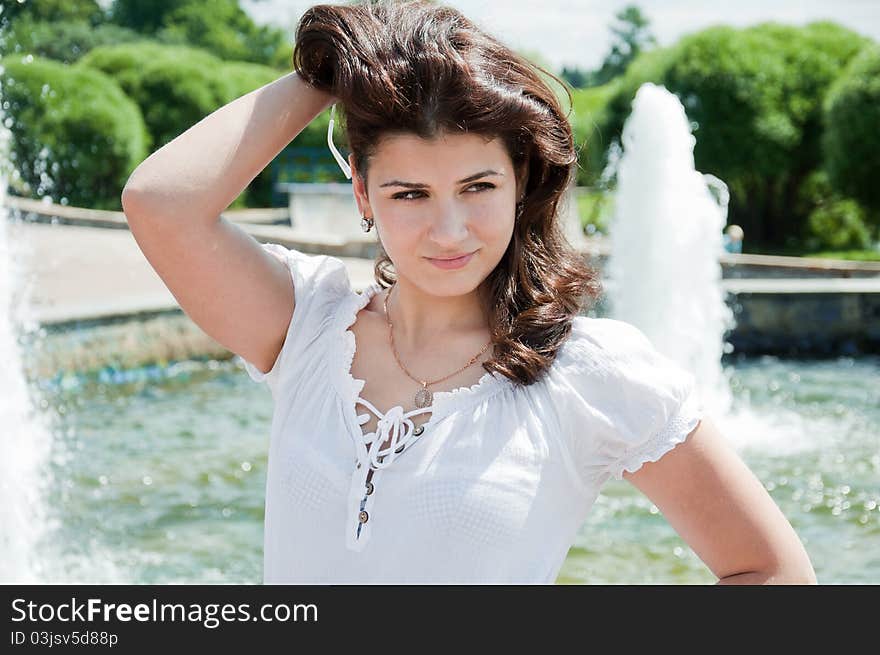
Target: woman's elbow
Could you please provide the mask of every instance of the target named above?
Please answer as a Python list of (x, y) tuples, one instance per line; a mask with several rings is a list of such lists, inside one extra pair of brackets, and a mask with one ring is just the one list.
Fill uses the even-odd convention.
[(765, 570), (744, 572), (723, 577), (717, 581), (715, 585), (817, 585), (818, 582), (814, 571), (811, 565), (807, 568), (769, 568)]

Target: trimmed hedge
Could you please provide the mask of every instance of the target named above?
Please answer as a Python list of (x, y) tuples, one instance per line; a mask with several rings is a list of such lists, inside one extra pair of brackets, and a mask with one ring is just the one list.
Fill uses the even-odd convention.
[[(277, 79), (282, 74), (270, 67), (246, 62), (226, 62), (198, 48), (165, 45), (149, 41), (96, 48), (80, 60), (80, 65), (92, 67), (113, 76), (124, 90), (140, 107), (152, 139), (149, 147), (151, 152), (160, 148), (216, 110), (235, 99)], [(230, 208), (271, 205), (271, 165), (260, 172), (244, 192), (237, 197)]]
[(80, 60), (79, 64), (105, 73), (113, 77), (127, 95), (135, 101), (140, 108), (152, 139), (150, 150), (156, 150), (224, 104), (234, 96), (235, 86), (223, 73), (223, 61), (199, 49), (180, 46), (167, 46), (147, 41), (138, 43), (99, 47), (91, 51)]
[(146, 156), (148, 135), (140, 110), (112, 78), (96, 70), (75, 66), (68, 66), (54, 61), (29, 56), (1, 58), (0, 78), (5, 112), (13, 138), (10, 154), (25, 186), (17, 191), (36, 198), (50, 195), (55, 202), (79, 206), (120, 210), (120, 192), (131, 172)]

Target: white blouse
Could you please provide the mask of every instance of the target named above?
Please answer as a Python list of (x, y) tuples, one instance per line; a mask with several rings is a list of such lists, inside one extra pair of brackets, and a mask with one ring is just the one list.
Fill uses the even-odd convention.
[[(552, 584), (604, 483), (657, 459), (686, 438), (699, 422), (703, 409), (691, 374), (654, 349), (645, 335), (631, 324), (614, 319), (579, 316), (549, 370), (538, 382), (518, 388), (506, 377), (486, 372), (474, 386), (433, 392), (433, 406), (406, 412), (398, 405), (383, 412), (358, 396), (366, 382), (350, 374), (357, 341), (351, 329), (357, 314), (382, 287), (375, 281), (361, 293), (354, 292), (344, 262), (332, 256), (307, 254), (270, 243), (262, 247), (288, 264), (295, 287), (295, 308), (283, 347), (270, 371), (264, 375), (253, 363), (242, 360), (252, 380), (266, 383), (275, 402), (269, 443), (264, 536), (264, 583), (305, 584)], [(371, 418), (361, 411), (370, 411), (378, 418), (377, 432), (364, 435), (361, 426)], [(414, 430), (412, 415), (431, 411), (429, 422)], [(378, 448), (392, 437), (388, 449)], [(368, 468), (375, 470), (367, 485)]]

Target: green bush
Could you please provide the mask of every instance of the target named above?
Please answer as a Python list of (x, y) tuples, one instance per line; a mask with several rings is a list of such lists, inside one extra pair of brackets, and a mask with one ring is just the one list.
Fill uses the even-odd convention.
[[(150, 151), (155, 151), (197, 123), (203, 118), (233, 100), (277, 79), (282, 74), (273, 68), (246, 62), (226, 62), (200, 49), (165, 45), (154, 42), (143, 42), (135, 44), (96, 48), (80, 60), (80, 65), (94, 67), (114, 77), (123, 89), (140, 107), (151, 136)], [(231, 208), (247, 206), (270, 206), (272, 197), (271, 167), (267, 166), (233, 202)]]
[(832, 186), (841, 193), (857, 199), (864, 205), (874, 210), (875, 215), (880, 214), (880, 104), (880, 46), (873, 44), (861, 51), (830, 90), (824, 106), (825, 131), (822, 143), (826, 166)]
[(808, 215), (816, 208), (832, 199), (837, 195), (831, 184), (826, 171), (822, 169), (817, 169), (806, 176), (803, 183), (800, 187), (793, 208), (799, 215)]
[(857, 202), (850, 198), (838, 198), (823, 204), (816, 208), (809, 214), (808, 221), (807, 245), (811, 250), (828, 249), (868, 249), (872, 246), (871, 230), (865, 220), (865, 213)]
[(5, 111), (12, 135), (10, 156), (19, 172), (22, 187), (15, 190), (34, 198), (51, 196), (56, 203), (120, 210), (120, 193), (130, 173), (146, 155), (148, 135), (139, 109), (110, 77), (95, 70), (28, 56), (0, 58), (0, 81)]
[(140, 108), (152, 139), (151, 150), (156, 150), (224, 104), (234, 95), (234, 85), (222, 73), (223, 61), (199, 49), (146, 42), (137, 43), (96, 48), (82, 58), (80, 64), (103, 72), (113, 77), (128, 96), (134, 100)]

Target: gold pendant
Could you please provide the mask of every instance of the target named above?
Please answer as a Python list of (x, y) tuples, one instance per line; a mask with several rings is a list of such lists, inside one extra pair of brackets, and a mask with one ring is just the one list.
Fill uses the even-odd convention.
[(427, 407), (431, 405), (433, 397), (433, 395), (431, 391), (427, 389), (425, 382), (422, 387), (415, 395), (414, 400), (416, 407), (421, 408)]

